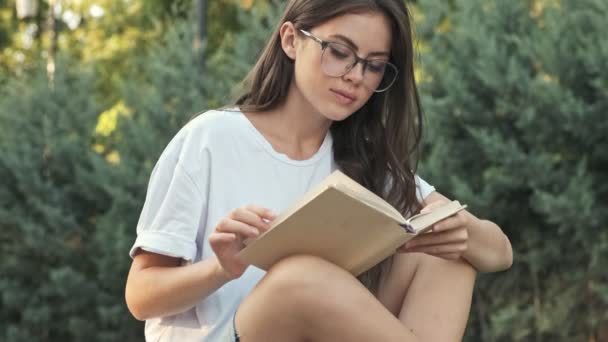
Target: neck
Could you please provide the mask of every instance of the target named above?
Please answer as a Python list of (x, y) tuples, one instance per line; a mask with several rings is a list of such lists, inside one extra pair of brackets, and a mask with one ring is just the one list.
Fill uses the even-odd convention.
[(321, 143), (330, 127), (332, 122), (314, 109), (306, 99), (302, 95), (297, 87), (292, 82), (286, 100), (268, 113), (275, 117), (277, 126), (282, 126), (286, 139), (294, 143), (304, 143), (314, 141)]
[(279, 105), (269, 111), (252, 113), (246, 113), (253, 125), (261, 132), (277, 151), (284, 153), (295, 159), (306, 159), (316, 153), (323, 142), (332, 122), (314, 109), (309, 102), (305, 100), (296, 86), (292, 83), (286, 99)]

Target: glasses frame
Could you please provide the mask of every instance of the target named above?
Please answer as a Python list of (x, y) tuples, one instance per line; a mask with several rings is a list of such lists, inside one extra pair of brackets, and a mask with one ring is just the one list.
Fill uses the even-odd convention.
[[(343, 74), (334, 76), (329, 75), (327, 76), (334, 77), (342, 77), (355, 68), (357, 64), (361, 63), (364, 73), (370, 60), (361, 57), (357, 55), (353, 48), (345, 44), (339, 42), (331, 41), (326, 41), (314, 35), (308, 31), (299, 28), (299, 31), (309, 38), (320, 44), (322, 53), (321, 59), (325, 51), (330, 44), (337, 44), (341, 45), (345, 47), (351, 51), (354, 57), (355, 61), (347, 68), (345, 70)], [(397, 79), (399, 73), (399, 69), (393, 64), (387, 61), (382, 61), (389, 67), (394, 69), (395, 75), (393, 79), (389, 85), (380, 90), (376, 89), (375, 88), (374, 92), (381, 93), (386, 91), (394, 84)]]

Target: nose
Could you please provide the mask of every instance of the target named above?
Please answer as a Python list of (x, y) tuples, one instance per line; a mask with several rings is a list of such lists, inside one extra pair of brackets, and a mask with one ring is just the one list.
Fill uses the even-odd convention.
[(364, 74), (364, 64), (360, 62), (358, 62), (342, 77), (346, 80), (348, 80), (356, 84), (360, 84), (363, 80)]

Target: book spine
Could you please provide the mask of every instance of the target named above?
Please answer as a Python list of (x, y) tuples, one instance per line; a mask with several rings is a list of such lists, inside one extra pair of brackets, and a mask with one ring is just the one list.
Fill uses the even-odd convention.
[(404, 224), (399, 223), (400, 226), (406, 230), (406, 232), (413, 234), (416, 233), (416, 232), (413, 226), (408, 223), (404, 223)]

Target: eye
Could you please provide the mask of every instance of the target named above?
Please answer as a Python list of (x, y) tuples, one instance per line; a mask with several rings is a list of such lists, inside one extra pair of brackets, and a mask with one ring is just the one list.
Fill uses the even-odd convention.
[(379, 74), (384, 72), (386, 68), (387, 63), (383, 61), (373, 60), (372, 60), (367, 63), (367, 68), (370, 72)]
[(338, 59), (345, 59), (349, 58), (352, 54), (352, 53), (347, 47), (339, 45), (340, 44), (338, 44), (332, 43), (328, 44), (327, 48), (332, 56)]

